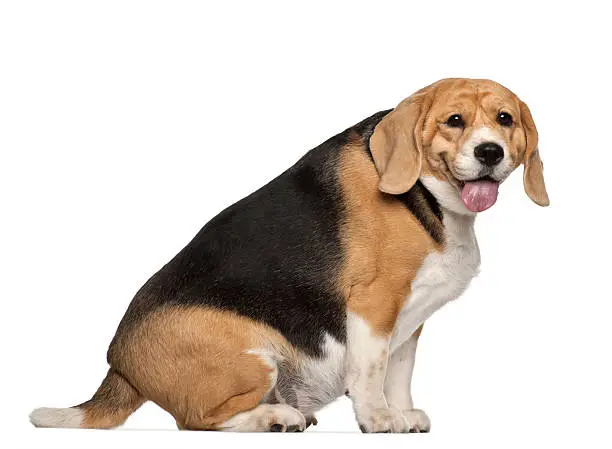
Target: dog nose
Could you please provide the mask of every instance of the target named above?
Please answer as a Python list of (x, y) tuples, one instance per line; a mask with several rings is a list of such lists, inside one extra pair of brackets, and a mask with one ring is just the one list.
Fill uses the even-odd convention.
[(474, 151), (475, 157), (485, 165), (488, 166), (493, 166), (497, 164), (502, 160), (504, 156), (504, 152), (502, 147), (496, 143), (490, 142), (485, 142), (475, 147)]

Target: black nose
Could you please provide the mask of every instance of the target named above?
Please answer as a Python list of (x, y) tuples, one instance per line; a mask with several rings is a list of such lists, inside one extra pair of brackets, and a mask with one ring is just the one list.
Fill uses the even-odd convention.
[(475, 147), (474, 151), (475, 157), (485, 165), (488, 166), (493, 166), (497, 164), (502, 160), (504, 156), (504, 152), (501, 146), (495, 143), (491, 142), (485, 142)]

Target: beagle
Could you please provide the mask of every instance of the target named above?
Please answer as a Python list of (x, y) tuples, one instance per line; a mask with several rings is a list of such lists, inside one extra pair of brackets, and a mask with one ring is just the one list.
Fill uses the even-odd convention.
[(412, 405), (411, 380), (417, 343), (424, 322), (440, 307), (461, 295), (478, 271), (480, 256), (474, 232), (475, 215), (496, 203), (499, 186), (519, 164), (524, 163), (524, 187), (528, 196), (541, 207), (549, 204), (538, 147), (538, 134), (528, 106), (509, 90), (490, 80), (444, 79), (416, 92), (392, 110), (379, 112), (319, 145), (273, 181), (220, 213), (201, 229), (196, 237), (138, 291), (118, 327), (107, 354), (110, 370), (91, 399), (71, 408), (42, 408), (32, 411), (31, 422), (38, 427), (112, 428), (121, 424), (146, 401), (153, 401), (175, 418), (178, 428), (235, 431), (301, 431), (315, 421), (314, 413), (347, 392), (362, 432), (428, 432), (431, 424), (426, 414)]

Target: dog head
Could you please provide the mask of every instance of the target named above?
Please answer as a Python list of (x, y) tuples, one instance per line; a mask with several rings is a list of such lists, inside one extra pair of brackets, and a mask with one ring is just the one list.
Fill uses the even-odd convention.
[(403, 101), (378, 124), (370, 140), (371, 151), (380, 177), (380, 191), (398, 195), (409, 190), (421, 176), (432, 177), (447, 182), (450, 186), (446, 194), (460, 198), (467, 211), (480, 212), (492, 206), (497, 199), (498, 187), (519, 164), (524, 163), (524, 187), (528, 196), (540, 206), (547, 206), (549, 202), (543, 176), (543, 167), (538, 150), (538, 134), (528, 106), (505, 87), (489, 80), (445, 79), (426, 87)]

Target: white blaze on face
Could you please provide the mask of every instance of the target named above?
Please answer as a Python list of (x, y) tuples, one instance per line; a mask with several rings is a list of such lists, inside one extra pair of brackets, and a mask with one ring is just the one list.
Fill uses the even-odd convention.
[(488, 127), (481, 127), (472, 131), (462, 147), (456, 159), (454, 166), (454, 170), (459, 180), (468, 180), (475, 179), (482, 176), (484, 168), (481, 162), (476, 159), (474, 152), (476, 147), (481, 144), (489, 142), (499, 145), (504, 150), (504, 158), (493, 170), (491, 176), (497, 179), (501, 179), (496, 174), (503, 174), (508, 175), (508, 167), (511, 166), (507, 145), (504, 139), (495, 129)]

